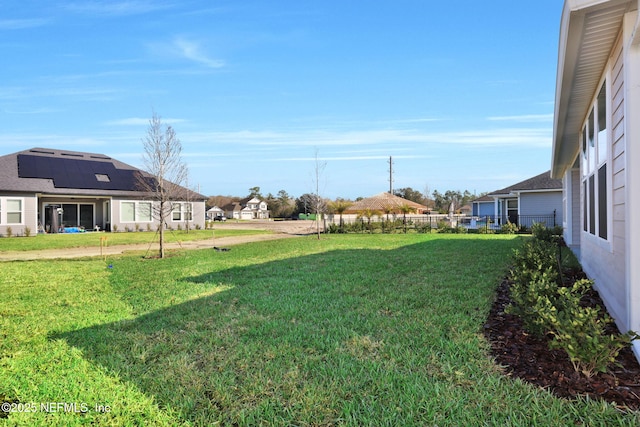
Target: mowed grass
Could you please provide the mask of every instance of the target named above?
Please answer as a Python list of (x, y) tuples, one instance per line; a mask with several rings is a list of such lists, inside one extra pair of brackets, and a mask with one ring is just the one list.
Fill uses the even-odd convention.
[[(86, 247), (99, 247), (101, 243), (100, 238), (106, 239), (103, 243), (109, 246), (120, 245), (145, 244), (158, 241), (159, 237), (155, 231), (141, 231), (137, 232), (127, 232), (109, 233), (99, 232), (48, 234), (40, 234), (28, 237), (0, 238), (0, 251), (26, 251)], [(210, 229), (206, 230), (174, 231), (165, 230), (165, 242), (170, 243), (200, 240), (233, 236), (239, 236), (259, 234), (270, 234), (268, 230), (218, 229)]]
[(339, 235), (279, 240), (234, 246), (230, 252), (187, 251), (163, 260), (126, 256), (104, 260), (65, 260), (2, 263), (0, 271), (1, 313), (0, 370), (0, 396), (28, 405), (46, 402), (74, 403), (80, 411), (62, 410), (11, 413), (3, 422), (9, 425), (76, 425), (401, 426), (478, 426), (639, 425), (638, 414), (625, 414), (610, 405), (588, 400), (568, 401), (556, 398), (546, 391), (505, 376), (492, 361), (482, 331), (498, 282), (507, 270), (512, 249), (521, 245), (521, 236), (433, 235)]

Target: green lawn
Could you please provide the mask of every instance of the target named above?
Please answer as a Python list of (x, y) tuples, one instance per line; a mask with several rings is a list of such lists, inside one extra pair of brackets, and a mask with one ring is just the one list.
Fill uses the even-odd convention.
[[(25, 251), (85, 247), (100, 247), (100, 238), (106, 238), (106, 244), (110, 246), (116, 245), (147, 244), (158, 240), (158, 235), (154, 232), (141, 231), (139, 232), (121, 232), (115, 233), (93, 232), (66, 234), (40, 234), (29, 237), (0, 238), (0, 251)], [(221, 229), (208, 229), (210, 230), (171, 231), (165, 231), (165, 242), (169, 243), (209, 239), (213, 237), (223, 237), (270, 233), (269, 231), (263, 230)]]
[[(30, 426), (109, 425), (370, 426), (478, 426), (639, 425), (640, 415), (622, 413), (609, 404), (583, 400), (571, 402), (556, 398), (545, 391), (505, 376), (491, 361), (482, 330), (498, 282), (507, 270), (512, 249), (520, 244), (522, 237), (499, 235), (337, 235), (268, 241), (234, 246), (230, 252), (186, 251), (162, 260), (123, 256), (104, 261), (96, 259), (16, 262), (0, 264), (0, 334), (0, 398), (17, 401), (35, 413), (13, 413), (1, 424)], [(39, 405), (48, 402), (48, 413)]]

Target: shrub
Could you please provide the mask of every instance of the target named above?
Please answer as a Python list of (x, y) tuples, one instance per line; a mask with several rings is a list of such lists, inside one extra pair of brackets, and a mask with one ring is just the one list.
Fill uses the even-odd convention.
[(147, 223), (146, 225), (146, 229), (148, 232), (152, 231), (152, 227), (150, 223)]
[(141, 228), (140, 224), (136, 223), (135, 224), (135, 231), (138, 232), (139, 232)]
[(30, 237), (31, 233), (31, 231), (30, 226), (29, 228), (28, 226), (24, 228), (24, 233), (26, 237)]
[(117, 224), (113, 224), (112, 226), (112, 230), (113, 232), (117, 232), (118, 228), (118, 225)]
[(539, 240), (550, 242), (558, 242), (562, 234), (563, 230), (561, 226), (557, 226), (550, 228), (546, 227), (546, 225), (542, 223), (534, 223), (531, 228), (531, 230), (533, 237)]
[(334, 223), (330, 223), (327, 229), (327, 233), (332, 234), (336, 234), (340, 232), (340, 229), (338, 225)]
[(598, 372), (606, 372), (615, 361), (620, 351), (630, 345), (632, 340), (640, 338), (637, 334), (630, 332), (623, 334), (607, 334), (606, 327), (613, 322), (608, 313), (601, 313), (599, 308), (581, 306), (581, 299), (593, 284), (590, 280), (583, 279), (578, 281), (571, 287), (560, 288), (558, 292), (559, 298), (558, 303), (560, 307), (555, 317), (549, 316), (548, 322), (553, 326), (551, 333), (554, 337), (548, 346), (563, 349), (568, 355), (575, 370), (589, 377)]
[(524, 326), (529, 332), (542, 336), (549, 334), (553, 336), (548, 347), (561, 349), (566, 352), (575, 370), (590, 378), (595, 372), (606, 372), (615, 360), (621, 350), (630, 345), (631, 341), (640, 337), (631, 331), (626, 334), (607, 334), (607, 326), (613, 321), (607, 312), (603, 313), (597, 308), (593, 308), (582, 304), (583, 297), (593, 288), (593, 282), (586, 279), (577, 280), (571, 286), (566, 286), (562, 283), (557, 255), (557, 228), (551, 230), (534, 225), (534, 235), (539, 236), (524, 244), (521, 250), (514, 251), (514, 265), (511, 271), (512, 284), (510, 289), (512, 302), (505, 311), (520, 317)]
[(477, 229), (477, 230), (479, 234), (495, 234), (495, 230), (491, 229), (493, 228), (485, 227), (481, 227)]
[(530, 270), (519, 272), (520, 276), (513, 278), (514, 281), (510, 288), (512, 303), (506, 308), (506, 312), (520, 317), (526, 330), (541, 337), (550, 332), (554, 325), (549, 320), (557, 315), (556, 303), (558, 293), (557, 274), (552, 267), (544, 270)]
[(502, 225), (501, 228), (501, 233), (506, 234), (514, 234), (518, 231), (518, 227), (517, 224), (511, 223), (509, 220), (508, 222)]
[(424, 234), (431, 233), (432, 229), (432, 228), (430, 223), (423, 222), (421, 223), (416, 223), (415, 226), (416, 232)]
[(6, 230), (6, 237), (12, 237), (13, 234), (12, 229), (11, 227), (7, 227)]

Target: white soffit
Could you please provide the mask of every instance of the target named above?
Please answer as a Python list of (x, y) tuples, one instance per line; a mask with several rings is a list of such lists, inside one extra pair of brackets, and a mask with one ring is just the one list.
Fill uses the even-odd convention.
[[(560, 177), (566, 169), (572, 165), (579, 148), (579, 136), (583, 122), (596, 92), (606, 64), (621, 27), (623, 15), (633, 8), (633, 2), (627, 1), (589, 2), (575, 1), (565, 5), (562, 27), (556, 95), (556, 111), (554, 121), (554, 134), (552, 176)], [(598, 4), (573, 10), (580, 3)]]

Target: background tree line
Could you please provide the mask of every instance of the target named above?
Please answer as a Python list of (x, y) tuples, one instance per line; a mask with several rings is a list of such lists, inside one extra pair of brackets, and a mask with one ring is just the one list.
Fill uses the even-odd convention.
[[(234, 202), (238, 202), (255, 197), (268, 203), (271, 218), (283, 218), (296, 217), (300, 214), (314, 213), (317, 203), (320, 207), (320, 212), (331, 212), (337, 206), (348, 205), (362, 199), (362, 197), (352, 200), (340, 198), (333, 200), (327, 199), (312, 193), (306, 193), (296, 198), (288, 194), (286, 190), (280, 190), (275, 196), (271, 193), (264, 195), (260, 192), (260, 187), (249, 188), (249, 193), (246, 197), (226, 196), (210, 196), (206, 204), (208, 209), (214, 206), (222, 207)], [(485, 194), (475, 195), (468, 190), (460, 191), (448, 190), (443, 193), (435, 190), (429, 194), (428, 187), (423, 193), (410, 187), (393, 190), (395, 195), (431, 208), (433, 213), (448, 213), (452, 201), (456, 209), (471, 203), (475, 199)]]

